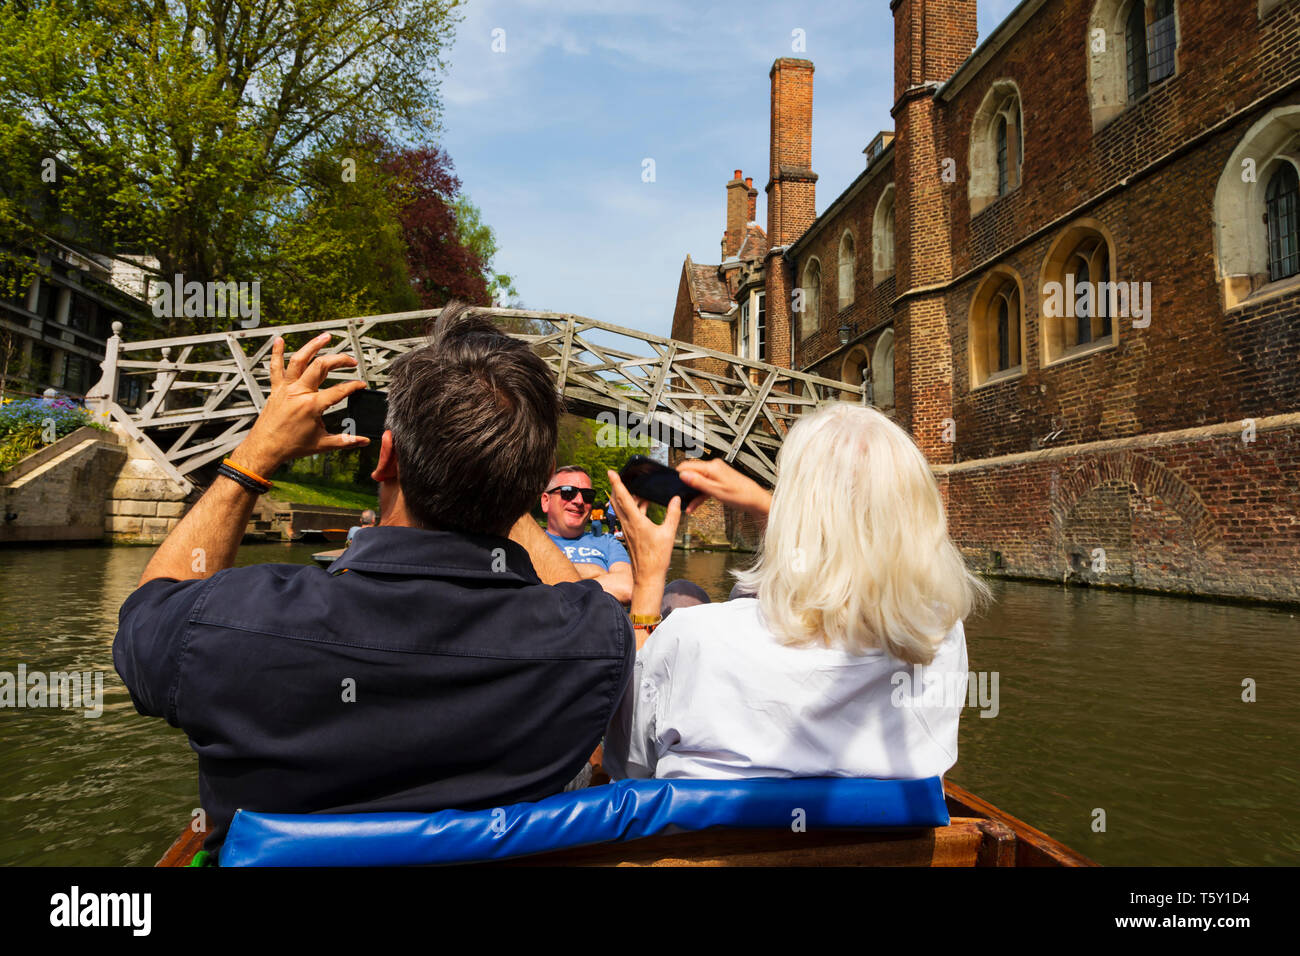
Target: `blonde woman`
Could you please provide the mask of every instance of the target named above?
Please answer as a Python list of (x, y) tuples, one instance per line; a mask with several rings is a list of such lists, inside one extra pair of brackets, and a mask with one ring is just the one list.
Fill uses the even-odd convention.
[[(906, 433), (880, 412), (856, 405), (836, 404), (809, 414), (792, 427), (778, 458), (778, 479), (772, 495), (720, 461), (686, 461), (678, 468), (685, 483), (767, 520), (763, 549), (754, 566), (736, 577), (751, 597), (678, 610), (650, 635), (641, 627), (636, 673), (606, 736), (603, 765), (612, 776), (737, 778), (779, 776), (925, 777), (942, 774), (956, 762), (958, 717), (965, 698), (967, 664), (963, 620), (988, 590), (971, 575), (949, 537), (939, 489), (924, 457)], [(637, 578), (633, 609), (657, 607), (666, 567), (666, 527), (653, 525), (613, 475), (612, 483)], [(665, 525), (676, 525), (675, 504)]]

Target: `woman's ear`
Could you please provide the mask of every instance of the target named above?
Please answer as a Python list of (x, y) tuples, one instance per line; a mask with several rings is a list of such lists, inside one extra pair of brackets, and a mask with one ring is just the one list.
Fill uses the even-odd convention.
[(371, 476), (372, 480), (380, 483), (398, 478), (399, 468), (391, 430), (385, 430), (382, 436), (377, 465)]

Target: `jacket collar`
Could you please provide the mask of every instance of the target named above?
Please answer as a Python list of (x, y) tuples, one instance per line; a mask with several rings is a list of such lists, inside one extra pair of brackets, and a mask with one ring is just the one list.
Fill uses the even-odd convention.
[(352, 543), (328, 569), (332, 575), (347, 570), (425, 577), (475, 579), (502, 582), (509, 581), (527, 584), (541, 584), (527, 553), (520, 545), (504, 537), (394, 526), (368, 527), (357, 533)]

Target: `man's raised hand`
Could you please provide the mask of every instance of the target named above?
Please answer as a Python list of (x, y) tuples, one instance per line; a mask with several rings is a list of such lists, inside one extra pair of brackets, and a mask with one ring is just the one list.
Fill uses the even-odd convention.
[(334, 370), (356, 365), (356, 359), (346, 354), (316, 355), (331, 337), (325, 331), (291, 356), (286, 367), (284, 359), (285, 343), (281, 337), (274, 340), (269, 367), (271, 388), (264, 406), (248, 436), (231, 457), (238, 464), (266, 477), (284, 463), (299, 457), (340, 448), (363, 447), (370, 441), (361, 435), (328, 433), (323, 421), (325, 411), (355, 392), (368, 386), (361, 380), (346, 381), (321, 390), (327, 375)]

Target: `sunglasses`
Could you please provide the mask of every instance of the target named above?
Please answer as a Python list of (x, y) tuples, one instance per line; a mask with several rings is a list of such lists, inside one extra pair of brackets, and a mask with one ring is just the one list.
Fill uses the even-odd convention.
[(565, 502), (573, 501), (576, 496), (580, 494), (584, 503), (590, 505), (594, 502), (596, 495), (595, 489), (587, 488), (580, 488), (570, 485), (563, 485), (548, 490), (546, 494), (553, 494), (558, 493)]

